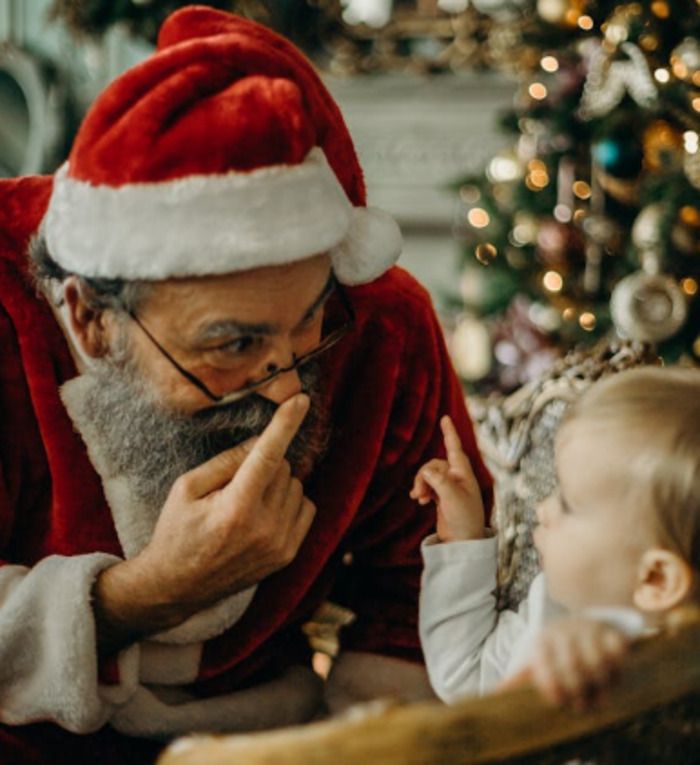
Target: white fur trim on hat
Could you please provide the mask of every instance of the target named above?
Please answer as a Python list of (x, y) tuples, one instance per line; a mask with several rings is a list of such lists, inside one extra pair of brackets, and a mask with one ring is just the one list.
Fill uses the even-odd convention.
[(400, 234), (396, 223), (382, 213), (352, 206), (320, 148), (315, 147), (300, 165), (278, 165), (247, 172), (233, 172), (223, 175), (196, 175), (161, 182), (133, 183), (117, 187), (95, 185), (69, 177), (67, 163), (57, 171), (44, 226), (51, 255), (66, 270), (90, 277), (157, 280), (166, 278), (218, 274), (292, 262), (332, 250), (334, 266), (340, 280), (352, 284), (370, 281), (394, 263), (400, 251)]

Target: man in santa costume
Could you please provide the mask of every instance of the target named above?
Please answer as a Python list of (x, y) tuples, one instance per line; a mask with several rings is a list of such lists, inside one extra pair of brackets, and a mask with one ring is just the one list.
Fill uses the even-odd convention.
[[(398, 227), (386, 214), (366, 207), (362, 173), (338, 108), (306, 59), (293, 46), (264, 27), (209, 8), (193, 6), (175, 13), (163, 24), (156, 54), (111, 83), (87, 114), (67, 162), (52, 178), (20, 178), (0, 184), (0, 762), (14, 763), (136, 763), (152, 761), (164, 739), (193, 730), (243, 731), (298, 723), (356, 701), (394, 693), (412, 699), (428, 693), (416, 629), (420, 541), (434, 525), (434, 514), (408, 498), (416, 468), (440, 452), (439, 416), (450, 413), (474, 462), (480, 484), (488, 500), (490, 486), (428, 296), (408, 274), (393, 265), (401, 251)], [(353, 610), (356, 621), (342, 633), (342, 652), (325, 686), (310, 669), (309, 646), (300, 628), (327, 598)]]

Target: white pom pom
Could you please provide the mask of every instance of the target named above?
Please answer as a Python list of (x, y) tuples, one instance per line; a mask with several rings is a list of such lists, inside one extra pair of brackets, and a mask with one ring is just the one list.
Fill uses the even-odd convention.
[(334, 271), (337, 278), (342, 284), (357, 285), (372, 281), (389, 269), (397, 261), (402, 249), (402, 237), (398, 224), (388, 213), (375, 208), (355, 207), (350, 227), (346, 236), (330, 253)]

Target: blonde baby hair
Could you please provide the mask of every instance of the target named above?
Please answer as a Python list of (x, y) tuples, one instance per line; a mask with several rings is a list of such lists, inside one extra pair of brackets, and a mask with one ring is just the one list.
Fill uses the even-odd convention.
[(569, 410), (561, 426), (575, 421), (629, 434), (629, 454), (624, 455), (621, 480), (634, 479), (634, 494), (645, 504), (650, 504), (655, 515), (659, 544), (683, 557), (695, 571), (700, 571), (700, 370), (676, 367), (656, 367), (648, 366), (621, 372), (596, 382)]

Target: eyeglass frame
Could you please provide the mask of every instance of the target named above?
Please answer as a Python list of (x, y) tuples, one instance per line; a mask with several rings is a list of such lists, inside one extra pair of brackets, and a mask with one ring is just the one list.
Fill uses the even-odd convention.
[(239, 401), (263, 387), (279, 376), (297, 369), (336, 345), (355, 325), (356, 317), (354, 310), (347, 294), (336, 278), (332, 277), (333, 286), (340, 298), (341, 304), (347, 315), (347, 320), (325, 338), (320, 345), (308, 352), (298, 357), (294, 356), (293, 363), (285, 367), (278, 367), (260, 380), (249, 384), (240, 389), (220, 396), (212, 392), (203, 381), (182, 366), (163, 346), (151, 333), (137, 316), (133, 309), (128, 309), (126, 312), (166, 360), (186, 379), (212, 401), (215, 407), (220, 407)]

